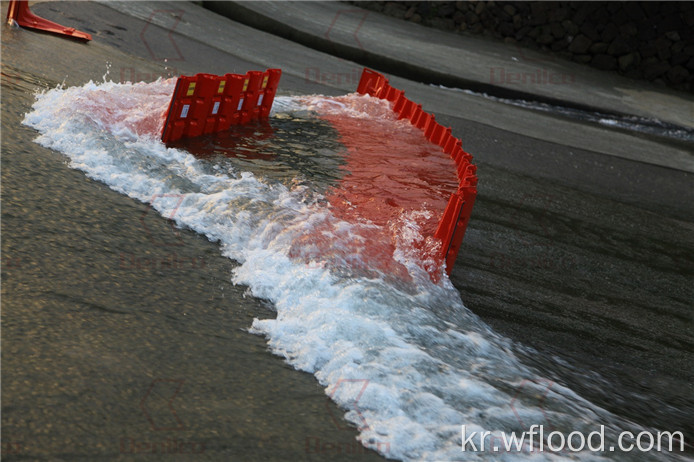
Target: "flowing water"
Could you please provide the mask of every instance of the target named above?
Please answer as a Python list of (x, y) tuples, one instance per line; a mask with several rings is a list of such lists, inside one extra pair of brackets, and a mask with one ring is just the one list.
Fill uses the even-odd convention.
[[(406, 123), (384, 118), (384, 102), (356, 95), (335, 98), (319, 96), (278, 96), (269, 123), (234, 129), (229, 134), (187, 141), (168, 148), (157, 139), (175, 82), (162, 80), (148, 84), (89, 83), (78, 87), (60, 87), (38, 93), (22, 123), (36, 131), (36, 143), (66, 155), (67, 166), (141, 203), (175, 223), (172, 240), (179, 228), (191, 230), (218, 244), (220, 253), (237, 263), (228, 273), (219, 275), (249, 289), (247, 295), (265, 301), (277, 315), (254, 317), (246, 335), (264, 337), (271, 351), (299, 370), (312, 374), (325, 392), (345, 413), (345, 418), (357, 427), (361, 444), (391, 458), (403, 460), (499, 460), (500, 454), (491, 450), (461, 453), (461, 424), (471, 432), (491, 432), (491, 439), (528, 430), (529, 423), (544, 424), (547, 431), (591, 433), (604, 425), (608, 445), (615, 444), (619, 431), (637, 432), (648, 429), (612, 413), (545, 376), (516, 353), (524, 348), (496, 333), (466, 307), (458, 292), (445, 276), (435, 283), (429, 276), (430, 263), (419, 251), (429, 222), (441, 207), (438, 192), (420, 207), (401, 208), (378, 223), (335, 206), (344, 181), (350, 182), (349, 153), (329, 121), (331, 117), (378, 120), (390, 134), (372, 143), (383, 143), (384, 155), (400, 155), (389, 150), (385, 139), (412, 136)], [(536, 443), (501, 453), (503, 460), (677, 460), (679, 455), (654, 452), (649, 453), (538, 451)], [(406, 143), (420, 154), (430, 148), (410, 140)], [(432, 183), (421, 182), (422, 189), (429, 189), (442, 179)], [(370, 258), (376, 253), (382, 260), (377, 264)], [(379, 239), (390, 240), (385, 249)]]

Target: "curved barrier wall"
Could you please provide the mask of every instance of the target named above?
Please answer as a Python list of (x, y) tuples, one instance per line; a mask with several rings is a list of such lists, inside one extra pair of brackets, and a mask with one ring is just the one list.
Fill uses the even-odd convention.
[(390, 101), (392, 110), (397, 114), (399, 119), (408, 119), (412, 125), (420, 129), (429, 141), (439, 146), (455, 162), (458, 181), (458, 189), (451, 196), (435, 233), (435, 237), (441, 240), (443, 244), (441, 249), (440, 258), (446, 265), (446, 271), (450, 275), (466, 230), (477, 193), (477, 185), (476, 166), (471, 163), (473, 157), (462, 149), (462, 141), (452, 135), (450, 127), (445, 128), (435, 120), (435, 116), (422, 110), (422, 106), (406, 98), (403, 90), (399, 90), (391, 86), (385, 76), (372, 70), (364, 68), (357, 90), (358, 93), (368, 95)]

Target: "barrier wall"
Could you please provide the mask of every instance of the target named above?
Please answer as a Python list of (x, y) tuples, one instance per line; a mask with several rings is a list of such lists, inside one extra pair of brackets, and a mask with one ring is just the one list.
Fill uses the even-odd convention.
[(252, 121), (267, 119), (273, 103), (281, 75), (281, 69), (269, 69), (264, 72), (250, 71), (246, 74), (227, 74), (223, 76), (208, 74), (198, 74), (194, 76), (179, 76), (167, 113), (161, 138), (165, 144), (185, 137), (194, 137), (226, 130), (232, 125), (246, 124)]
[(377, 72), (364, 68), (357, 90), (361, 94), (365, 94), (392, 102), (391, 108), (397, 114), (399, 119), (408, 119), (410, 123), (420, 129), (428, 140), (437, 145), (452, 158), (455, 163), (459, 186), (456, 192), (452, 194), (434, 235), (443, 242), (440, 257), (446, 264), (446, 270), (449, 275), (453, 267), (466, 230), (477, 193), (477, 185), (476, 166), (471, 163), (473, 157), (462, 149), (462, 141), (453, 136), (450, 127), (444, 127), (435, 121), (435, 116), (422, 110), (421, 104), (416, 104), (405, 97), (404, 92), (391, 86), (385, 76)]

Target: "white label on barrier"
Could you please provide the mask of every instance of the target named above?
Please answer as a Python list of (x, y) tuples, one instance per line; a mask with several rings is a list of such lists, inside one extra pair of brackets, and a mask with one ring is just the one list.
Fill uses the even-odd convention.
[(237, 111), (240, 111), (242, 107), (244, 100), (242, 97), (239, 101), (239, 102), (238, 106)]
[(184, 105), (182, 109), (180, 117), (182, 118), (186, 118), (187, 117), (190, 105)]
[(212, 110), (212, 114), (215, 115), (217, 114), (219, 109), (220, 103), (218, 100), (217, 102), (215, 102)]
[(262, 104), (263, 99), (264, 95), (265, 94), (261, 94), (259, 97), (257, 104), (259, 106), (263, 105)]

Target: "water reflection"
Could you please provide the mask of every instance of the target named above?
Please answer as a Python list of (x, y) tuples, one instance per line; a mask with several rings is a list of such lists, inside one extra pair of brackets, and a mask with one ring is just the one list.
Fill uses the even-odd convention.
[(256, 177), (271, 181), (291, 185), (302, 183), (309, 185), (316, 191), (323, 192), (337, 181), (345, 172), (339, 168), (344, 164), (345, 148), (338, 140), (337, 133), (329, 123), (304, 112), (300, 115), (288, 114), (278, 114), (265, 121), (260, 121), (244, 126), (233, 126), (226, 131), (194, 138), (178, 140), (168, 146), (185, 150), (201, 159), (206, 159), (222, 166), (229, 166), (241, 171), (251, 171)]

